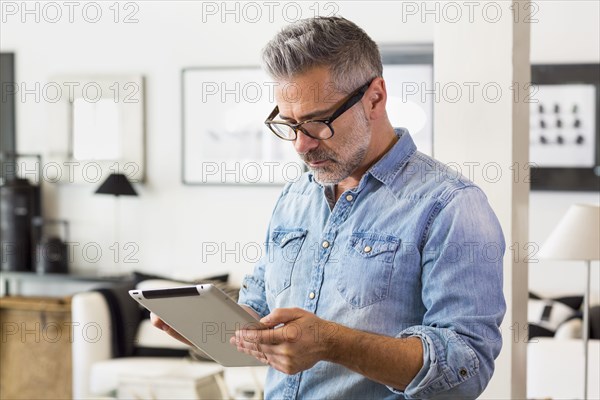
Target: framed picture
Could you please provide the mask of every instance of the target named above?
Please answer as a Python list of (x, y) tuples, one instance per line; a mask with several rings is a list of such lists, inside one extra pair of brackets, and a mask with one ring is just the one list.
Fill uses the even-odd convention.
[(64, 96), (58, 96), (57, 101), (48, 102), (47, 152), (45, 156), (45, 164), (66, 165), (73, 165), (74, 169), (66, 168), (64, 173), (59, 172), (54, 176), (48, 177), (53, 181), (67, 184), (76, 183), (80, 184), (101, 183), (109, 174), (119, 172), (124, 174), (133, 182), (145, 182), (145, 78), (140, 74), (108, 75), (91, 75), (61, 75), (53, 77), (49, 83), (63, 90)]
[(600, 64), (574, 64), (572, 65), (532, 65), (531, 76), (532, 81), (530, 111), (530, 140), (531, 190), (600, 191), (600, 125), (598, 120), (600, 101)]
[[(188, 68), (182, 69), (182, 182), (187, 185), (220, 184), (281, 184), (298, 179), (307, 168), (297, 155), (292, 144), (276, 137), (264, 124), (264, 120), (275, 105), (274, 92), (276, 85), (259, 67), (251, 67)], [(419, 150), (432, 156), (433, 130), (433, 96), (423, 96), (424, 90), (433, 87), (433, 48), (431, 44), (405, 45), (380, 45), (388, 94), (387, 111), (393, 126), (408, 128)]]
[(278, 138), (264, 125), (264, 121), (274, 106), (274, 82), (258, 67), (225, 67), (221, 68), (186, 68), (182, 72), (182, 182), (187, 185), (218, 184), (241, 184), (258, 185), (281, 184), (299, 179), (305, 169), (303, 162), (297, 155), (292, 144)]

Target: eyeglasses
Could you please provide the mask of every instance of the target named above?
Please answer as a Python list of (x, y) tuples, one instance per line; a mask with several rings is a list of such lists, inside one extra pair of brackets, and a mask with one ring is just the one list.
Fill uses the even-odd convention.
[(336, 119), (362, 99), (362, 98), (372, 82), (372, 80), (367, 83), (350, 94), (348, 98), (343, 103), (329, 118), (309, 120), (293, 124), (278, 120), (272, 119), (279, 114), (279, 109), (277, 105), (265, 121), (265, 123), (274, 134), (283, 140), (292, 141), (296, 140), (298, 130), (313, 139), (322, 140), (330, 139), (334, 134), (334, 130), (331, 124)]

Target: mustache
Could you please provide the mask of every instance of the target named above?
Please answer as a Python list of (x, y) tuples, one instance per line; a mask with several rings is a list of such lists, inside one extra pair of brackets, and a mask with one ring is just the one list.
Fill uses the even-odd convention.
[(332, 154), (326, 151), (318, 150), (314, 150), (307, 153), (301, 154), (299, 154), (300, 158), (306, 163), (318, 161), (327, 159), (328, 160), (336, 161)]

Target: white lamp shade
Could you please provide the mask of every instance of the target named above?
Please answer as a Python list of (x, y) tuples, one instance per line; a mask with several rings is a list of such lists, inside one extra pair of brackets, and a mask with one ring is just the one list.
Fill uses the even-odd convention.
[(600, 259), (600, 206), (581, 204), (577, 204), (571, 206), (542, 247), (539, 254), (540, 258), (564, 260), (596, 260)]

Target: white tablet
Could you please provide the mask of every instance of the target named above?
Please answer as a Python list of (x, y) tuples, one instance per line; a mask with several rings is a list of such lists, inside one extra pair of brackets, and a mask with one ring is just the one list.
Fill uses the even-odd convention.
[(236, 347), (228, 342), (234, 334), (236, 329), (256, 327), (261, 326), (260, 322), (251, 315), (232, 299), (219, 289), (211, 284), (201, 284), (194, 286), (188, 286), (162, 289), (140, 290), (130, 290), (129, 294), (140, 304), (155, 314), (180, 334), (220, 364), (227, 367), (240, 366), (265, 366), (261, 362), (249, 355), (238, 351)]

